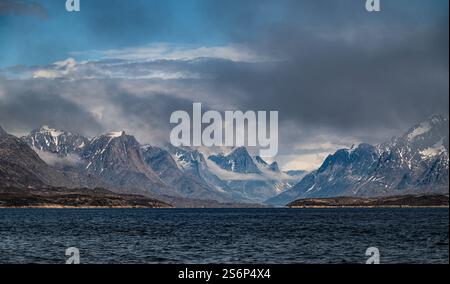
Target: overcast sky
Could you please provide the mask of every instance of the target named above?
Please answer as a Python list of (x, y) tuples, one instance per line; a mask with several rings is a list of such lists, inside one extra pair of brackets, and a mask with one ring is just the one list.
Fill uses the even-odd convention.
[(449, 115), (448, 51), (448, 0), (381, 0), (382, 12), (368, 14), (363, 0), (318, 1), (314, 0), (230, 0), (225, 1), (195, 0), (125, 1), (117, 0), (81, 1), (81, 13), (68, 13), (62, 0), (20, 1), (0, 0), (0, 125), (10, 132), (20, 135), (44, 124), (80, 133), (90, 137), (106, 132), (123, 129), (136, 136), (141, 143), (161, 144), (168, 140), (170, 128), (169, 119), (172, 111), (192, 109), (192, 102), (202, 102), (207, 109), (226, 110), (278, 110), (280, 118), (280, 149), (278, 158), (284, 168), (315, 169), (330, 152), (360, 142), (379, 143), (403, 132), (416, 123), (435, 113)]

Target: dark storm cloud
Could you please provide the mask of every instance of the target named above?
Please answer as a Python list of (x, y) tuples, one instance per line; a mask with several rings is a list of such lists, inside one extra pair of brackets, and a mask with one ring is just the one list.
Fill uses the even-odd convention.
[[(347, 130), (389, 126), (396, 127), (415, 122), (435, 112), (448, 113), (448, 54), (443, 50), (448, 50), (448, 45), (442, 45), (439, 36), (424, 31), (424, 35), (416, 34), (401, 40), (395, 38), (393, 42), (388, 39), (380, 43), (375, 43), (373, 48), (367, 45), (364, 37), (354, 41), (351, 45), (339, 40), (325, 42), (314, 35), (304, 34), (298, 42), (291, 41), (291, 47), (296, 46), (299, 52), (289, 54), (290, 59), (283, 62), (253, 66), (239, 64), (217, 65), (214, 74), (218, 88), (234, 88), (241, 91), (229, 94), (239, 94), (241, 100), (248, 109), (278, 109), (283, 117), (296, 120), (301, 124), (312, 125), (326, 125), (333, 128)], [(305, 47), (301, 44), (305, 39), (311, 47)], [(444, 32), (440, 36), (445, 37)]]
[[(112, 53), (98, 50), (91, 57), (99, 60), (85, 63), (66, 64), (64, 68), (54, 65), (13, 68), (0, 73), (18, 75), (26, 73), (42, 76), (43, 80), (24, 79), (7, 88), (0, 88), (0, 124), (4, 121), (9, 123), (3, 127), (24, 129), (52, 119), (42, 119), (50, 116), (56, 122), (62, 118), (57, 127), (94, 133), (124, 129), (138, 137), (142, 143), (168, 140), (170, 113), (176, 110), (191, 110), (194, 100), (218, 110), (278, 110), (280, 114), (280, 155), (291, 155), (321, 155), (318, 161), (337, 147), (344, 147), (359, 142), (378, 143), (400, 134), (417, 122), (435, 113), (448, 114), (449, 93), (448, 72), (448, 1), (426, 1), (414, 0), (382, 1), (382, 12), (375, 14), (366, 13), (363, 0), (321, 1), (268, 1), (264, 0), (230, 1), (198, 1), (192, 19), (208, 28), (196, 30), (209, 39), (209, 32), (214, 31), (225, 41), (219, 53), (194, 48), (213, 48), (218, 43), (199, 44), (174, 50), (177, 56), (168, 56), (167, 50), (158, 54), (152, 46), (144, 45), (133, 48), (115, 49)], [(148, 14), (143, 8), (129, 21), (115, 19), (119, 13), (100, 13), (101, 10), (86, 9), (91, 14), (86, 23), (105, 45), (129, 33), (131, 37), (152, 41), (154, 33), (165, 33), (174, 37), (169, 49), (186, 40), (176, 32), (182, 26), (186, 26), (186, 34), (191, 35), (195, 29), (184, 23), (178, 27), (171, 10), (161, 4), (157, 4)], [(239, 50), (251, 51), (249, 58), (257, 60), (235, 60)], [(65, 122), (66, 113), (58, 110), (72, 109), (74, 120)], [(129, 14), (140, 5), (127, 7), (124, 14)], [(113, 1), (112, 11), (118, 10), (119, 2)], [(54, 110), (53, 114), (44, 110), (47, 104)], [(28, 81), (35, 82), (26, 89), (19, 82), (28, 85)], [(290, 157), (283, 157), (283, 163), (290, 161)], [(140, 21), (149, 25), (138, 25)]]
[[(153, 80), (106, 79), (108, 78), (69, 80), (62, 78), (58, 79), (36, 79), (4, 80), (0, 81), (0, 125), (9, 131), (21, 135), (45, 124), (55, 128), (82, 134), (91, 137), (107, 132), (123, 130), (137, 138), (142, 143), (156, 143), (161, 145), (167, 143), (171, 128), (170, 119), (171, 113), (178, 110), (191, 111), (194, 97), (183, 97), (178, 94), (173, 94), (168, 90), (182, 88), (182, 85), (175, 83), (166, 83)], [(161, 86), (154, 90), (155, 85)], [(146, 90), (149, 86), (153, 90)]]
[[(243, 41), (259, 53), (272, 55), (282, 61), (258, 66), (245, 64), (220, 64), (208, 70), (214, 74), (217, 89), (230, 90), (229, 95), (237, 94), (244, 107), (251, 109), (279, 109), (281, 118), (295, 121), (298, 126), (309, 128), (321, 127), (328, 128), (330, 132), (351, 134), (373, 141), (385, 139), (390, 135), (434, 113), (448, 114), (448, 12), (438, 10), (440, 6), (418, 1), (387, 1), (383, 1), (383, 11), (378, 15), (372, 15), (366, 12), (362, 1), (342, 1), (282, 1), (283, 5), (276, 6), (272, 1), (262, 1), (260, 5), (251, 5), (246, 0), (237, 13), (231, 8), (237, 3), (229, 1), (211, 4), (210, 9), (217, 15), (219, 28), (234, 31), (229, 35), (236, 41)], [(267, 21), (265, 16), (271, 8), (279, 9), (280, 17)], [(378, 136), (384, 128), (386, 135)]]
[(0, 15), (33, 15), (43, 19), (46, 19), (48, 16), (46, 9), (39, 4), (34, 2), (15, 0), (2, 0), (0, 3)]
[(57, 128), (84, 134), (89, 135), (96, 134), (102, 129), (98, 123), (87, 110), (61, 96), (64, 88), (56, 84), (48, 84), (38, 81), (28, 80), (26, 85), (22, 80), (0, 80), (0, 124), (6, 129), (18, 134), (22, 134), (28, 132), (32, 129), (37, 128), (43, 125), (49, 125)]
[(161, 145), (167, 143), (170, 132), (173, 125), (170, 124), (170, 116), (172, 112), (179, 110), (184, 110), (189, 111), (192, 107), (193, 100), (178, 97), (167, 94), (150, 92), (143, 96), (137, 96), (133, 94), (122, 92), (114, 94), (111, 99), (118, 108), (122, 116), (127, 118), (127, 124), (134, 135), (141, 141), (145, 143), (157, 143)]

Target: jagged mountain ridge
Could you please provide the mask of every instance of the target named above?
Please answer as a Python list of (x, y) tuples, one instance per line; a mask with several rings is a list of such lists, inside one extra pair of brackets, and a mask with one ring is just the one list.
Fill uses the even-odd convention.
[(180, 169), (175, 161), (168, 151), (158, 147), (154, 147), (150, 145), (143, 145), (141, 149), (144, 161), (164, 182), (175, 188), (185, 196), (192, 198), (200, 199), (206, 196), (214, 200), (221, 202), (231, 202), (232, 198), (225, 192), (217, 190), (203, 182), (198, 176), (188, 172), (184, 172)]
[[(186, 147), (169, 147), (165, 149), (148, 145), (141, 146), (134, 137), (121, 132), (114, 132), (96, 137), (91, 140), (78, 135), (44, 126), (31, 132), (22, 139), (39, 152), (51, 153), (63, 158), (70, 156), (77, 159), (77, 165), (57, 164), (63, 173), (81, 185), (89, 187), (105, 186), (117, 192), (144, 194), (157, 197), (168, 196), (209, 200), (215, 200), (221, 202), (260, 202), (292, 185), (294, 183), (280, 182), (271, 178), (264, 177), (263, 170), (275, 175), (280, 174), (277, 163), (268, 164), (260, 158), (250, 156), (245, 148), (228, 149), (229, 155), (216, 155), (226, 160), (233, 156), (232, 162), (238, 166), (235, 171), (222, 169), (225, 174), (259, 174), (257, 181), (248, 180), (246, 176), (243, 181), (234, 179), (230, 181), (218, 176), (214, 169), (221, 168), (209, 157), (217, 157), (203, 149), (193, 149)], [(67, 137), (75, 139), (63, 139), (62, 136)], [(65, 140), (70, 145), (63, 145)], [(248, 196), (249, 191), (255, 192)]]
[(55, 153), (61, 156), (65, 156), (71, 153), (80, 154), (83, 150), (85, 146), (89, 143), (88, 139), (78, 134), (74, 134), (70, 132), (53, 129), (48, 126), (44, 126), (34, 130), (28, 135), (24, 137), (25, 142), (32, 147), (46, 152)]
[(140, 150), (140, 145), (134, 137), (123, 132), (118, 132), (110, 133), (93, 138), (85, 147), (81, 155), (86, 164), (85, 169), (89, 174), (99, 177), (113, 186), (120, 189), (121, 192), (145, 194), (150, 196), (153, 195), (170, 195), (179, 196), (176, 191), (161, 180), (157, 174), (143, 162)]
[(276, 161), (269, 164), (263, 159), (259, 156), (255, 156), (254, 158), (255, 164), (257, 164), (261, 165), (266, 168), (274, 172), (281, 172), (279, 168), (278, 163)]
[[(304, 173), (297, 172), (281, 172), (276, 162), (269, 164), (260, 157), (252, 157), (245, 147), (227, 149), (225, 153), (212, 153), (209, 149), (169, 146), (165, 149), (151, 146), (141, 146), (134, 137), (121, 132), (105, 134), (90, 140), (78, 135), (43, 127), (22, 139), (39, 150), (62, 156), (77, 155), (82, 162), (75, 167), (66, 166), (63, 172), (69, 179), (88, 184), (99, 184), (96, 178), (120, 191), (151, 195), (166, 195), (204, 199), (212, 199), (226, 202), (230, 200), (244, 202), (262, 202), (268, 198), (271, 204), (281, 205), (300, 197), (321, 197), (350, 195), (361, 196), (371, 196), (399, 194), (448, 191), (448, 120), (440, 116), (433, 116), (428, 120), (413, 127), (405, 135), (376, 146), (365, 144), (349, 149), (342, 149), (327, 158), (319, 169), (306, 176), (298, 183)], [(86, 182), (86, 174), (95, 181)], [(291, 190), (285, 190), (295, 185)]]
[[(221, 179), (215, 174), (210, 169), (208, 160), (204, 157), (208, 155), (205, 152), (201, 153), (199, 149), (192, 148), (188, 147), (175, 147), (169, 144), (164, 148), (170, 153), (177, 165), (180, 170), (187, 174), (194, 176), (208, 186), (218, 191), (226, 192), (226, 193), (231, 195), (234, 200), (239, 200), (240, 196), (234, 196), (226, 182)], [(250, 200), (242, 200), (242, 197), (240, 200), (245, 202)]]
[(211, 154), (202, 150), (197, 148), (168, 146), (180, 168), (197, 176), (211, 186), (231, 194), (234, 199), (246, 202), (255, 202), (260, 203), (264, 201), (269, 197), (280, 193), (295, 184), (296, 181), (301, 180), (297, 177), (293, 177), (279, 171), (276, 161), (270, 165), (258, 156), (252, 157), (245, 147), (232, 148), (228, 153)]
[(77, 186), (70, 177), (66, 176), (57, 169), (46, 164), (32, 148), (23, 140), (7, 133), (0, 126), (0, 206), (5, 207), (41, 207), (45, 208), (54, 207), (104, 207), (108, 208), (115, 207), (169, 207), (171, 206), (158, 200), (134, 195), (120, 195), (104, 189), (96, 188), (91, 189)]
[[(247, 173), (261, 174), (261, 172), (250, 155), (245, 147), (240, 147), (233, 150), (230, 154), (226, 155), (226, 156), (222, 154), (209, 156), (208, 159), (214, 162), (223, 169), (229, 171), (237, 173), (249, 174)], [(258, 160), (259, 161), (263, 160), (260, 157)], [(268, 164), (263, 161), (266, 165)]]
[[(67, 178), (72, 180), (79, 186), (83, 186), (91, 188), (104, 187), (119, 193), (125, 193), (142, 194), (151, 197), (168, 194), (177, 196), (176, 192), (167, 185), (142, 161), (140, 154), (140, 145), (133, 136), (126, 135), (125, 132), (118, 132), (101, 135), (90, 140), (80, 135), (44, 126), (33, 131), (28, 135), (21, 138), (41, 155), (51, 153), (61, 158), (56, 166), (62, 171)], [(65, 164), (67, 157), (77, 160), (75, 164)], [(56, 158), (50, 157), (51, 162)], [(43, 159), (49, 159), (46, 155)]]
[(327, 157), (320, 168), (306, 176), (296, 185), (291, 189), (267, 201), (269, 203), (275, 205), (284, 205), (297, 199), (310, 198), (321, 198), (341, 196), (354, 196), (367, 197), (424, 193), (441, 193), (448, 194), (448, 148), (448, 118), (439, 115), (435, 115), (411, 128), (402, 136), (385, 143), (375, 146), (367, 144), (362, 144), (355, 148), (349, 149), (342, 149)]

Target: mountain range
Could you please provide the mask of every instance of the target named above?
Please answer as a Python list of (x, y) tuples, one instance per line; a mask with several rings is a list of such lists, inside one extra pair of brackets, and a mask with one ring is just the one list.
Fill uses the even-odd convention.
[(55, 170), (39, 158), (38, 154), (29, 147), (26, 142), (19, 138), (8, 134), (0, 126), (0, 185), (7, 187), (14, 186), (29, 188), (33, 188), (40, 187), (44, 185), (69, 187), (73, 185), (63, 174)]
[(435, 115), (414, 126), (401, 136), (393, 138), (389, 141), (378, 145), (361, 144), (350, 149), (342, 149), (327, 157), (319, 169), (307, 175), (297, 184), (292, 188), (268, 200), (267, 203), (274, 205), (284, 205), (298, 199), (337, 197), (341, 196), (372, 197), (414, 194), (429, 194), (436, 193), (449, 194), (449, 124), (448, 117)]
[(128, 135), (123, 131), (107, 133), (90, 139), (67, 131), (54, 129), (46, 125), (29, 133), (21, 139), (37, 152), (41, 158), (56, 168), (77, 186), (108, 188), (118, 193), (133, 194), (139, 194), (173, 202), (173, 198), (212, 201), (226, 203), (260, 203), (290, 187), (301, 179), (301, 175), (290, 175), (280, 171), (276, 162), (269, 164), (259, 157), (252, 157), (245, 147), (221, 149), (228, 152), (219, 151), (213, 154), (210, 149), (203, 148), (175, 147), (168, 145), (164, 147), (159, 147), (139, 144), (134, 136)]
[(415, 194), (441, 193), (448, 194), (448, 149), (449, 145), (448, 118), (435, 115), (409, 129), (405, 134), (378, 145), (362, 144), (346, 149), (341, 149), (328, 156), (318, 169), (310, 173), (302, 171), (281, 171), (277, 162), (269, 163), (260, 157), (251, 155), (245, 147), (226, 148), (185, 147), (142, 145), (132, 136), (123, 131), (107, 133), (90, 139), (79, 134), (44, 126), (21, 138), (9, 135), (0, 127), (0, 185), (5, 187), (38, 188), (47, 186), (63, 188), (104, 188), (120, 194), (137, 194), (161, 200), (178, 206), (186, 202), (197, 206), (209, 202), (228, 204), (235, 203), (264, 203), (277, 206), (283, 206), (297, 199), (337, 197), (343, 196), (356, 197), (370, 197)]
[[(9, 134), (0, 127), (0, 207), (42, 207), (46, 208), (85, 207), (121, 207), (131, 208), (141, 207), (145, 208), (152, 207), (171, 207), (171, 205), (152, 198), (136, 195), (129, 195), (117, 194), (105, 189), (92, 187), (93, 188), (86, 188), (77, 183), (80, 179), (75, 179), (72, 172), (63, 172), (43, 161), (35, 151), (23, 140)], [(83, 179), (89, 180), (86, 175)]]

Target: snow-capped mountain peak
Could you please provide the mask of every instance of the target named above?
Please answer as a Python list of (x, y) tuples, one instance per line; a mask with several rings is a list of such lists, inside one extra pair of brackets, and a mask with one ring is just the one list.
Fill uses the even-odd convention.
[(70, 134), (72, 133), (66, 132), (52, 128), (51, 128), (47, 125), (43, 125), (39, 130), (39, 132), (43, 133), (47, 133), (53, 137), (57, 137), (63, 135), (65, 133)]
[(277, 173), (281, 173), (278, 163), (275, 161), (270, 164), (264, 160), (264, 159), (259, 156), (255, 156), (254, 159), (256, 165), (261, 169), (267, 169), (273, 172)]
[(449, 175), (448, 159), (449, 137), (449, 118), (439, 115), (434, 115), (411, 128), (402, 136), (376, 146), (361, 144), (357, 147), (350, 150), (342, 149), (327, 157), (319, 169), (307, 175), (296, 185), (291, 189), (270, 200), (269, 203), (280, 205), (284, 205), (291, 201), (301, 198), (346, 196), (372, 196), (395, 195), (422, 193), (448, 193)]
[(213, 155), (209, 157), (209, 161), (210, 160), (214, 162), (220, 167), (225, 170), (237, 173), (246, 173), (244, 174), (251, 173), (260, 174), (261, 172), (255, 163), (245, 147), (239, 147), (235, 149), (228, 155), (218, 154), (220, 155)]
[(270, 164), (269, 168), (274, 172), (280, 172), (279, 166), (277, 162), (272, 162), (274, 163)]
[(88, 139), (78, 134), (74, 134), (70, 132), (56, 129), (46, 125), (34, 130), (28, 135), (21, 138), (26, 142), (32, 147), (42, 151), (49, 152), (56, 154), (60, 156), (66, 156), (69, 154), (80, 154), (89, 142)]

